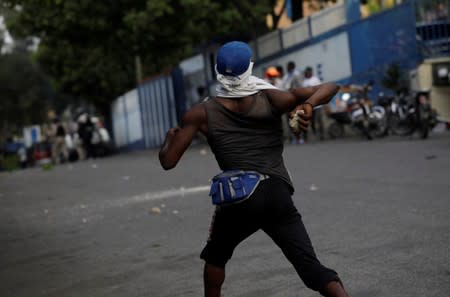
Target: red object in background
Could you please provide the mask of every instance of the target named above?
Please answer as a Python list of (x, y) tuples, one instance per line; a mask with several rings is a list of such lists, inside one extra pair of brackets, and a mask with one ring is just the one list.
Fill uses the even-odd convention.
[(32, 157), (35, 162), (39, 162), (45, 160), (47, 160), (51, 158), (51, 153), (49, 147), (46, 143), (36, 143), (34, 146), (32, 154)]

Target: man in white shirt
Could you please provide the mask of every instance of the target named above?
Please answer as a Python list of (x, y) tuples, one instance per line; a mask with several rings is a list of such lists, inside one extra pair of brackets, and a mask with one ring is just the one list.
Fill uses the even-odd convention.
[[(311, 123), (311, 127), (313, 131), (314, 134), (319, 136), (320, 140), (324, 139), (323, 113), (322, 109), (319, 105), (319, 107), (315, 108), (313, 114), (313, 118)], [(304, 71), (303, 87), (310, 87), (314, 86), (319, 85), (322, 83), (320, 79), (316, 76), (313, 75), (313, 71), (311, 67), (306, 67)]]
[[(294, 61), (289, 61), (287, 64), (287, 73), (283, 76), (281, 89), (287, 91), (291, 89), (301, 87), (302, 85), (302, 78), (299, 70), (298, 70)], [(283, 119), (282, 119), (285, 138), (286, 138), (292, 141), (292, 143), (299, 144), (305, 143), (304, 142), (303, 134), (307, 132), (299, 134), (293, 134), (289, 128), (288, 120), (287, 115), (283, 115)]]

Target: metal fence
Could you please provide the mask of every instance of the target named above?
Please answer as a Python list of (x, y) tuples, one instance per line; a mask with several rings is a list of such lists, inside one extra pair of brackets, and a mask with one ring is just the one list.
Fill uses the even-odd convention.
[(142, 130), (141, 121), (140, 104), (136, 88), (119, 97), (112, 103), (111, 110), (112, 117), (113, 135), (116, 146), (120, 148), (125, 147), (137, 147), (142, 146)]
[(140, 101), (144, 143), (146, 148), (152, 148), (159, 147), (163, 142), (166, 132), (177, 123), (176, 116), (176, 108), (172, 77), (170, 76), (165, 76), (142, 84), (138, 86), (139, 100)]
[(423, 58), (428, 58), (446, 56), (450, 56), (450, 5), (448, 0), (415, 0), (416, 19), (417, 23), (416, 28), (419, 47)]

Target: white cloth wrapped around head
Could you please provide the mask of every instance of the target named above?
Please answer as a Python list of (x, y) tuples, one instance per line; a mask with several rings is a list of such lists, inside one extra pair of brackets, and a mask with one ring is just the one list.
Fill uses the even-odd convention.
[(251, 60), (252, 53), (250, 48), (245, 42), (234, 41), (224, 44), (219, 50), (215, 67), (216, 76), (219, 83), (216, 88), (217, 96), (233, 98), (249, 96), (256, 93), (261, 90), (268, 89), (276, 89), (276, 87), (265, 81), (252, 75), (253, 63)]

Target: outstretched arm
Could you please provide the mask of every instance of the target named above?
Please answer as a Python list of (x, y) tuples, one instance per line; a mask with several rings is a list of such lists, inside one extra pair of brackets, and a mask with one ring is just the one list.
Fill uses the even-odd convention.
[(177, 127), (169, 129), (166, 135), (165, 141), (161, 147), (159, 154), (159, 159), (162, 167), (166, 170), (174, 168), (186, 150), (189, 146), (200, 127), (206, 123), (206, 115), (202, 105), (195, 105), (185, 113), (182, 120), (183, 124), (182, 128)]
[(337, 92), (339, 88), (335, 83), (326, 83), (311, 87), (301, 87), (292, 89), (288, 91), (272, 90), (265, 90), (272, 104), (276, 109), (282, 113), (288, 112), (292, 111), (295, 107), (304, 103), (308, 103), (312, 105), (312, 107), (328, 103), (331, 99)]
[(311, 104), (313, 107), (328, 103), (337, 92), (338, 92), (339, 88), (335, 83), (325, 83), (313, 87), (301, 88), (292, 89), (291, 92), (298, 98), (304, 98), (304, 96), (308, 96), (304, 102)]
[(310, 120), (313, 114), (313, 108), (316, 106), (328, 103), (337, 92), (339, 88), (335, 83), (325, 83), (320, 85), (311, 87), (304, 87), (295, 88), (285, 92), (278, 90), (266, 90), (268, 96), (274, 108), (281, 113), (289, 112), (289, 117), (293, 118), (291, 127), (293, 134), (300, 134), (300, 130), (307, 131)]

